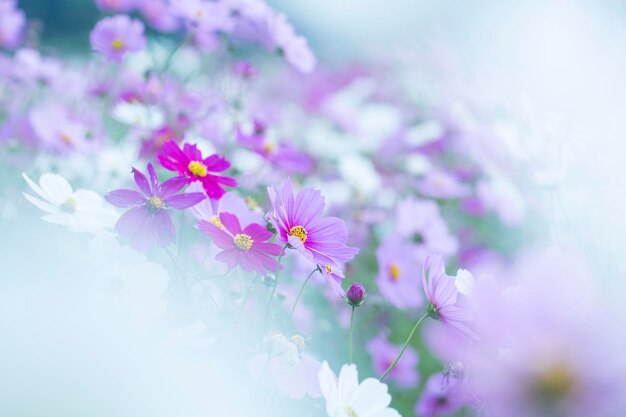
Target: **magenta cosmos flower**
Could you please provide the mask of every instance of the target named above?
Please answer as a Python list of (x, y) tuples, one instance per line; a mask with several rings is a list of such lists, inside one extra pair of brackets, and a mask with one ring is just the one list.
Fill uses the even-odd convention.
[(430, 304), (428, 310), (430, 317), (439, 320), (454, 330), (472, 338), (478, 338), (470, 326), (475, 320), (469, 309), (463, 308), (457, 303), (458, 290), (455, 277), (446, 275), (443, 259), (440, 255), (433, 255), (426, 259), (423, 270), (423, 285), (426, 296)]
[(224, 158), (216, 154), (203, 159), (202, 154), (196, 145), (192, 145), (185, 143), (182, 150), (176, 142), (170, 140), (164, 143), (162, 147), (163, 153), (157, 155), (162, 166), (171, 171), (176, 171), (187, 178), (189, 182), (199, 181), (202, 185), (208, 196), (213, 199), (220, 199), (225, 192), (223, 186), (236, 187), (237, 183), (235, 179), (230, 177), (215, 175), (216, 172), (222, 172), (226, 170), (230, 167), (230, 162)]
[(125, 15), (116, 15), (116, 16), (105, 18), (98, 22), (90, 34), (90, 41), (93, 49), (108, 58), (119, 63), (127, 52), (135, 52), (143, 50), (146, 44), (146, 39), (144, 35), (144, 26), (140, 21), (132, 19)]
[(221, 227), (217, 226), (212, 222), (202, 220), (199, 224), (199, 229), (211, 238), (218, 247), (224, 250), (217, 255), (215, 259), (226, 263), (230, 269), (239, 264), (246, 272), (254, 271), (260, 274), (264, 274), (266, 270), (275, 271), (279, 263), (271, 256), (278, 256), (282, 248), (276, 244), (267, 242), (273, 235), (266, 228), (258, 224), (250, 224), (242, 229), (239, 221), (236, 216), (230, 213), (223, 212), (219, 214)]
[(280, 194), (272, 187), (268, 187), (268, 193), (273, 206), (273, 211), (270, 215), (270, 219), (278, 232), (278, 239), (304, 255), (308, 259), (321, 266), (332, 265), (338, 265), (348, 262), (358, 254), (359, 249), (347, 246), (348, 230), (343, 220), (335, 217), (323, 217), (322, 213), (325, 204), (324, 199), (319, 191), (309, 187), (305, 188), (294, 197), (291, 181), (288, 179), (283, 185)]
[(109, 192), (104, 199), (114, 206), (131, 209), (120, 217), (115, 226), (115, 230), (119, 233), (130, 237), (132, 246), (137, 250), (146, 251), (155, 240), (159, 246), (164, 247), (175, 241), (175, 229), (168, 209), (186, 209), (198, 203), (207, 197), (202, 193), (193, 193), (175, 194), (186, 185), (186, 177), (179, 177), (170, 178), (160, 185), (153, 164), (149, 163), (147, 167), (149, 174), (149, 181), (142, 172), (134, 168), (132, 170), (136, 184), (140, 192), (128, 189), (120, 189)]

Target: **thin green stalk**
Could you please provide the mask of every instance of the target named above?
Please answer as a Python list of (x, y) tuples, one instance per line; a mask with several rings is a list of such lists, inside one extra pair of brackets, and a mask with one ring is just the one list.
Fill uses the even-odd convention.
[(349, 342), (349, 363), (353, 363), (353, 326), (354, 318), (355, 306), (352, 306), (351, 317), (350, 321)]
[(417, 322), (416, 322), (411, 331), (400, 352), (396, 358), (391, 365), (390, 365), (379, 379), (382, 382), (386, 376), (395, 366), (405, 351), (409, 344), (416, 330), (422, 322), (429, 315), (427, 311)]
[(321, 273), (319, 266), (317, 266), (307, 277), (300, 289), (295, 300), (290, 313), (290, 316), (294, 317), (293, 316), (294, 313), (299, 300), (300, 299), (305, 287), (312, 276), (315, 272), (320, 271)]
[(284, 254), (286, 250), (288, 245), (286, 244), (282, 249), (279, 255), (278, 260), (272, 291), (266, 307), (265, 317), (264, 322), (264, 329), (266, 330), (268, 325), (268, 321), (271, 309), (272, 304), (276, 291), (278, 284), (278, 279), (281, 265), (281, 261)]

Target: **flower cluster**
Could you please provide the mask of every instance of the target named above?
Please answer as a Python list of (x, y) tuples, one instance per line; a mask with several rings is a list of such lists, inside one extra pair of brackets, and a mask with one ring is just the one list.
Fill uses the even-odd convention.
[(286, 17), (263, 0), (96, 0), (102, 16), (87, 36), (91, 47), (80, 57), (45, 54), (25, 39), (26, 17), (14, 0), (0, 0), (0, 174), (7, 179), (0, 215), (10, 220), (41, 217), (56, 234), (68, 229), (99, 256), (95, 264), (104, 280), (99, 290), (133, 306), (124, 312), (146, 308), (141, 323), (157, 333), (165, 327), (194, 323), (190, 338), (202, 361), (235, 352), (237, 361), (224, 361), (272, 406), (280, 403), (274, 415), (308, 415), (338, 417), (485, 415), (500, 417), (626, 415), (622, 393), (626, 387), (625, 368), (616, 308), (585, 289), (588, 276), (578, 261), (547, 253), (526, 254), (535, 243), (523, 232), (528, 223), (546, 221), (540, 205), (524, 189), (529, 161), (514, 156), (493, 123), (493, 108), (467, 96), (454, 103), (420, 94), (427, 83), (393, 56), (386, 65), (325, 66)]

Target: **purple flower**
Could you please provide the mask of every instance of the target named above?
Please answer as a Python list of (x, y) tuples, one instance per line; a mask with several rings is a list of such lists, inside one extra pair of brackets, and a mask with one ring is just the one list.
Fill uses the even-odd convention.
[(348, 262), (358, 253), (359, 249), (347, 246), (348, 230), (343, 220), (335, 217), (323, 217), (322, 213), (325, 204), (320, 192), (310, 187), (305, 188), (294, 197), (291, 180), (287, 179), (279, 193), (272, 187), (268, 187), (268, 193), (273, 206), (273, 211), (270, 215), (270, 219), (278, 232), (278, 239), (304, 255), (309, 260), (319, 265), (336, 265)]
[(365, 289), (361, 283), (353, 282), (350, 287), (346, 293), (346, 297), (348, 301), (353, 307), (357, 307), (361, 306), (364, 302), (367, 295)]
[(438, 169), (431, 169), (426, 174), (418, 183), (417, 188), (424, 195), (430, 197), (444, 199), (449, 199), (465, 197), (469, 194), (469, 188), (455, 177), (449, 173)]
[(448, 377), (442, 373), (437, 373), (430, 376), (427, 382), (420, 398), (415, 407), (415, 413), (420, 416), (427, 417), (434, 417), (446, 415), (450, 415), (460, 408), (464, 404), (462, 392), (459, 388), (458, 384), (456, 380)]
[(146, 44), (146, 40), (144, 34), (144, 26), (140, 21), (131, 19), (126, 15), (116, 15), (116, 16), (105, 18), (98, 22), (90, 34), (90, 40), (92, 48), (106, 57), (116, 62), (120, 62), (127, 52), (135, 52), (143, 50)]
[(446, 275), (443, 259), (440, 255), (434, 255), (427, 258), (423, 270), (423, 287), (427, 298), (430, 304), (428, 308), (431, 317), (441, 321), (449, 327), (471, 338), (478, 338), (470, 326), (474, 321), (474, 317), (469, 309), (460, 307), (457, 302), (458, 291), (455, 277)]
[(267, 27), (271, 41), (278, 54), (284, 57), (286, 61), (299, 71), (303, 73), (309, 73), (314, 70), (316, 63), (316, 59), (308, 46), (306, 39), (296, 34), (294, 28), (287, 20), (286, 15), (279, 13), (269, 13), (267, 16)]
[(420, 308), (423, 304), (423, 296), (419, 286), (419, 272), (422, 266), (419, 262), (418, 256), (415, 246), (406, 242), (397, 234), (390, 234), (383, 241), (377, 250), (376, 255), (378, 263), (378, 273), (376, 278), (376, 282), (379, 290), (384, 298), (398, 308)]
[(22, 34), (26, 19), (24, 12), (18, 8), (15, 0), (0, 0), (0, 46), (9, 49), (15, 49), (20, 45), (22, 38)]
[(414, 243), (424, 257), (429, 254), (434, 253), (439, 253), (445, 256), (449, 256), (455, 254), (458, 249), (458, 242), (450, 232), (447, 225), (441, 217), (439, 207), (435, 202), (410, 198), (399, 203), (396, 212), (396, 230), (400, 235)]
[(254, 271), (260, 274), (276, 270), (278, 263), (273, 257), (279, 255), (281, 251), (281, 246), (267, 241), (274, 236), (266, 228), (258, 224), (250, 224), (242, 229), (240, 222), (234, 214), (222, 212), (219, 216), (221, 227), (214, 223), (203, 220), (199, 222), (199, 229), (213, 239), (214, 244), (224, 250), (217, 255), (216, 259), (226, 263), (230, 269), (240, 265), (246, 272)]
[[(416, 388), (419, 381), (419, 374), (417, 368), (419, 357), (417, 352), (409, 345), (403, 354), (402, 358), (388, 374), (388, 378), (394, 381), (399, 388)], [(370, 340), (367, 344), (367, 349), (372, 358), (372, 363), (375, 373), (380, 375), (384, 373), (393, 362), (400, 352), (402, 347), (389, 343), (385, 336), (380, 335)]]
[(266, 136), (266, 127), (261, 121), (255, 120), (253, 130), (249, 133), (245, 133), (241, 128), (237, 128), (236, 136), (238, 143), (256, 153), (278, 168), (289, 173), (296, 173), (305, 174), (310, 172), (313, 167), (313, 159), (305, 153), (301, 152), (291, 145), (286, 143), (277, 143)]
[(171, 178), (160, 184), (153, 165), (149, 163), (147, 167), (149, 174), (149, 181), (142, 172), (134, 168), (132, 170), (136, 184), (140, 192), (128, 189), (120, 189), (109, 192), (105, 197), (106, 201), (117, 207), (130, 208), (127, 212), (120, 217), (115, 226), (115, 230), (122, 235), (130, 237), (132, 246), (139, 251), (146, 251), (155, 240), (159, 246), (164, 247), (175, 241), (175, 229), (168, 209), (186, 209), (202, 201), (206, 196), (202, 193), (193, 193), (175, 194), (186, 185), (186, 177), (177, 177)]
[(139, 2), (137, 6), (145, 19), (152, 27), (162, 32), (167, 33), (174, 32), (179, 28), (180, 24), (179, 20), (170, 12), (168, 0), (138, 0)]

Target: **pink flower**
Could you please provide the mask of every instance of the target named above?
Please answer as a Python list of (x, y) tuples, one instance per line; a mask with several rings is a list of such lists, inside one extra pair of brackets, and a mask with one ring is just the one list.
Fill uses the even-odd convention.
[(205, 220), (200, 221), (199, 228), (205, 234), (212, 238), (214, 243), (223, 250), (215, 258), (226, 263), (230, 269), (240, 265), (246, 272), (254, 271), (260, 274), (264, 274), (266, 270), (275, 271), (278, 265), (276, 260), (271, 256), (278, 256), (281, 250), (281, 246), (267, 241), (272, 237), (272, 233), (259, 224), (251, 224), (242, 229), (239, 221), (235, 215), (228, 213), (220, 213), (219, 218), (221, 226)]
[(137, 0), (96, 0), (96, 4), (101, 10), (119, 13), (128, 12), (133, 10), (136, 6)]
[(443, 260), (440, 255), (434, 255), (427, 258), (423, 270), (423, 285), (426, 296), (430, 304), (428, 308), (429, 315), (433, 318), (439, 320), (454, 330), (472, 338), (478, 337), (470, 327), (474, 320), (473, 316), (469, 310), (459, 306), (457, 302), (458, 291), (455, 277), (446, 275)]
[(175, 171), (188, 178), (188, 182), (199, 181), (210, 198), (217, 199), (221, 198), (225, 191), (222, 186), (236, 187), (237, 183), (235, 179), (230, 177), (215, 175), (213, 173), (226, 171), (230, 166), (230, 162), (224, 158), (216, 154), (204, 158), (196, 145), (192, 145), (184, 143), (182, 151), (176, 142), (170, 140), (164, 143), (162, 147), (163, 153), (157, 155), (162, 166), (168, 170)]
[[(402, 360), (398, 362), (394, 368), (389, 372), (388, 377), (395, 382), (398, 387), (403, 388), (416, 388), (419, 381), (419, 375), (417, 367), (419, 360), (418, 354), (410, 345), (402, 356)], [(383, 374), (393, 362), (400, 352), (403, 346), (391, 344), (384, 335), (380, 335), (370, 340), (367, 344), (367, 350), (372, 358), (372, 363), (374, 371), (378, 374)]]
[(286, 15), (279, 13), (270, 13), (267, 17), (267, 27), (272, 42), (278, 54), (284, 57), (289, 64), (302, 73), (309, 73), (313, 71), (316, 65), (316, 59), (308, 46), (306, 39), (296, 33), (293, 27), (287, 20)]
[(125, 15), (116, 15), (116, 16), (105, 18), (98, 22), (90, 34), (90, 40), (92, 48), (106, 57), (116, 62), (120, 62), (127, 52), (135, 52), (143, 50), (146, 45), (146, 39), (144, 35), (144, 26), (140, 21), (132, 19)]
[(130, 208), (126, 213), (122, 215), (115, 226), (116, 232), (130, 237), (132, 246), (137, 250), (146, 251), (156, 239), (159, 246), (165, 247), (175, 241), (175, 229), (168, 209), (186, 209), (196, 204), (205, 198), (204, 193), (191, 193), (177, 194), (184, 186), (186, 182), (185, 177), (174, 177), (160, 184), (152, 163), (148, 163), (149, 181), (142, 172), (134, 168), (132, 170), (136, 184), (140, 192), (128, 189), (120, 189), (109, 192), (105, 197), (106, 201), (117, 207)]
[(304, 255), (309, 260), (321, 266), (328, 265), (339, 265), (347, 262), (354, 258), (360, 249), (347, 246), (348, 230), (343, 220), (335, 217), (323, 217), (322, 213), (325, 204), (324, 199), (319, 191), (309, 187), (305, 188), (294, 197), (291, 180), (287, 179), (279, 193), (272, 187), (268, 187), (269, 196), (273, 206), (273, 211), (270, 215), (270, 219), (278, 232), (278, 239)]

